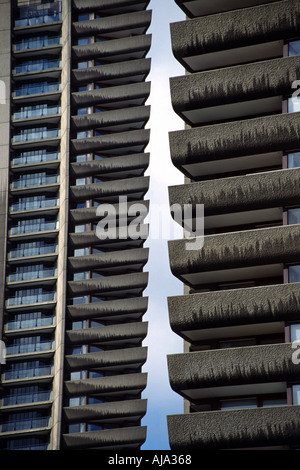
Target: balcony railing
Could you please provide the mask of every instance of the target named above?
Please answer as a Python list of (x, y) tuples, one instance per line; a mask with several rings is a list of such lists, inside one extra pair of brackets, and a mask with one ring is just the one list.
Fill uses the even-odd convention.
[(23, 177), (18, 179), (14, 179), (11, 184), (11, 188), (14, 189), (29, 188), (27, 187), (41, 186), (46, 185), (55, 184), (59, 182), (59, 176), (56, 174), (52, 175), (48, 175), (45, 173), (40, 173), (36, 174), (29, 174), (23, 175)]
[(49, 417), (43, 417), (41, 418), (34, 418), (15, 421), (10, 422), (6, 423), (3, 423), (1, 427), (2, 432), (8, 432), (33, 429), (49, 427), (50, 419)]
[(61, 87), (60, 83), (56, 82), (54, 83), (43, 82), (39, 83), (33, 83), (23, 84), (20, 86), (15, 88), (15, 90), (13, 93), (13, 97), (18, 97), (34, 95), (39, 94), (51, 93), (55, 92), (60, 91)]
[(37, 256), (41, 255), (52, 254), (56, 253), (57, 248), (57, 244), (41, 245), (37, 245), (39, 244), (34, 245), (34, 243), (30, 243), (29, 246), (18, 247), (9, 251), (8, 259), (19, 258)]
[(5, 328), (7, 331), (14, 330), (34, 328), (41, 327), (51, 326), (54, 325), (54, 321), (55, 317), (53, 315), (49, 316), (43, 316), (39, 318), (24, 319), (18, 320), (12, 320), (6, 323)]
[(56, 270), (55, 268), (45, 268), (43, 269), (38, 269), (27, 272), (14, 272), (10, 274), (9, 274), (7, 278), (8, 282), (19, 282), (31, 280), (35, 280), (42, 279), (55, 276)]
[(21, 131), (21, 132), (14, 135), (12, 139), (13, 143), (25, 142), (35, 140), (41, 140), (55, 138), (59, 137), (60, 133), (60, 129), (49, 129), (45, 128), (37, 129), (39, 128), (35, 129), (25, 129)]
[(22, 221), (18, 221), (18, 225), (14, 226), (9, 230), (9, 234), (10, 236), (15, 235), (19, 235), (33, 233), (37, 232), (50, 231), (58, 229), (58, 221), (45, 221), (41, 220), (37, 219), (39, 220)]
[(45, 391), (41, 391), (30, 393), (26, 393), (18, 395), (10, 395), (3, 398), (2, 403), (3, 406), (11, 406), (29, 403), (35, 403), (39, 402), (48, 401), (50, 400), (51, 393), (49, 389)]
[(25, 38), (20, 41), (18, 41), (14, 44), (14, 48), (15, 52), (22, 51), (33, 49), (39, 49), (44, 47), (48, 47), (55, 46), (61, 44), (61, 37), (57, 36), (50, 36), (46, 35), (44, 36), (28, 38)]
[(15, 11), (15, 16), (16, 18), (14, 24), (15, 27), (21, 27), (32, 26), (51, 23), (61, 21), (61, 1), (51, 3), (48, 7), (42, 4), (33, 4), (20, 7)]
[(13, 71), (16, 74), (21, 74), (35, 72), (40, 72), (46, 70), (56, 69), (61, 67), (61, 61), (58, 59), (54, 59), (50, 60), (42, 59), (44, 60), (27, 61), (20, 64), (16, 65)]
[(45, 150), (41, 150), (43, 151), (37, 150), (39, 151), (24, 152), (20, 154), (22, 155), (17, 156), (12, 159), (12, 164), (16, 166), (19, 165), (27, 165), (40, 163), (56, 161), (60, 158), (60, 153), (58, 152), (48, 152)]
[(24, 293), (24, 291), (18, 291), (17, 295), (10, 297), (8, 297), (7, 302), (7, 306), (10, 307), (14, 306), (21, 305), (35, 304), (45, 302), (53, 302), (55, 299), (56, 292), (43, 292), (35, 294), (34, 293), (32, 294), (28, 293), (28, 294)]
[(6, 348), (6, 354), (7, 356), (11, 355), (20, 354), (32, 353), (36, 352), (49, 351), (53, 349), (54, 342), (52, 341), (43, 341), (33, 344), (22, 344), (8, 345)]
[(55, 106), (39, 105), (40, 106), (35, 106), (25, 107), (20, 110), (15, 112), (13, 115), (14, 120), (21, 120), (25, 119), (38, 118), (48, 116), (52, 116), (56, 115), (60, 113), (60, 108), (59, 106)]
[(35, 366), (22, 369), (14, 370), (9, 370), (4, 373), (4, 379), (7, 380), (14, 380), (26, 378), (31, 378), (51, 375), (52, 373), (52, 366), (50, 365), (43, 365), (45, 366), (33, 367)]
[[(23, 200), (22, 199), (15, 203), (14, 203), (10, 206), (11, 212), (25, 211), (41, 209), (42, 208), (48, 208), (57, 207), (58, 203), (58, 198), (40, 198), (37, 196), (33, 198), (27, 198)], [(32, 199), (34, 200), (29, 200)]]

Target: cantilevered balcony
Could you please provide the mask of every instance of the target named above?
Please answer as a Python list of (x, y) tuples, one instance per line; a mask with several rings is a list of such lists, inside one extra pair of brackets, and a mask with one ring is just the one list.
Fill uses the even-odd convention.
[(174, 240), (169, 242), (169, 256), (172, 273), (184, 282), (191, 286), (203, 285), (216, 282), (223, 282), (282, 276), (284, 263), (295, 263), (300, 261), (300, 225), (290, 225), (288, 226), (276, 227), (205, 236), (204, 245), (201, 249), (186, 249), (186, 243), (193, 243), (193, 239)]
[(191, 178), (199, 179), (204, 176), (223, 174), (258, 168), (269, 168), (273, 166), (282, 164), (282, 154), (289, 149), (297, 149), (300, 144), (300, 136), (299, 113), (281, 114), (244, 120), (206, 126), (180, 131), (170, 132), (170, 141), (171, 157), (174, 165), (181, 171)]
[(126, 109), (96, 112), (96, 113), (77, 116), (73, 116), (71, 119), (71, 124), (74, 130), (86, 130), (95, 129), (105, 132), (124, 132), (136, 129), (143, 129), (150, 117), (150, 106), (140, 106)]
[(106, 178), (111, 177), (115, 179), (122, 178), (128, 178), (134, 176), (142, 176), (147, 168), (148, 168), (150, 155), (149, 153), (139, 153), (141, 154), (123, 155), (115, 157), (105, 158), (97, 160), (81, 162), (72, 162), (70, 166), (70, 175), (78, 178), (83, 177), (97, 175), (104, 175)]
[(74, 0), (73, 4), (75, 9), (79, 12), (84, 11), (93, 11), (96, 7), (97, 11), (103, 12), (108, 15), (119, 14), (124, 14), (129, 13), (135, 11), (145, 10), (150, 2), (150, 0), (135, 0), (133, 4), (131, 0), (103, 0), (100, 6), (97, 0)]
[(72, 433), (63, 435), (63, 447), (69, 449), (86, 449), (93, 448), (103, 450), (115, 450), (119, 451), (124, 450), (138, 450), (144, 442), (146, 438), (146, 427), (138, 426), (136, 427), (130, 427), (97, 431), (92, 431), (84, 433)]
[(107, 135), (78, 139), (71, 139), (71, 150), (73, 154), (79, 154), (96, 151), (97, 152), (103, 152), (108, 155), (118, 155), (122, 154), (126, 151), (131, 154), (134, 153), (139, 153), (144, 151), (149, 142), (150, 134), (149, 130), (140, 129), (142, 130), (137, 130)]
[(286, 391), (286, 382), (299, 381), (299, 366), (292, 361), (294, 350), (292, 343), (280, 343), (255, 346), (219, 349), (181, 354), (168, 355), (168, 367), (170, 383), (173, 390), (192, 401), (217, 397), (248, 396), (255, 394), (281, 393)]
[(70, 257), (68, 259), (69, 271), (72, 272), (82, 271), (87, 269), (96, 270), (102, 273), (120, 272), (120, 273), (128, 271), (132, 272), (135, 271), (141, 271), (147, 262), (148, 261), (149, 249), (147, 248), (143, 248), (139, 249), (133, 249), (121, 251), (104, 253), (95, 254), (82, 256)]
[(246, 225), (274, 222), (282, 224), (283, 208), (289, 206), (297, 205), (299, 201), (299, 185), (300, 169), (294, 168), (253, 174), (198, 182), (188, 184), (169, 187), (169, 197), (171, 205), (179, 204), (182, 208), (186, 205), (191, 205), (195, 208), (197, 204), (204, 204), (205, 212), (205, 229), (221, 228)]
[(140, 393), (145, 389), (147, 382), (147, 373), (134, 373), (132, 374), (126, 374), (103, 377), (85, 379), (68, 381), (65, 382), (65, 386), (66, 392), (69, 397), (73, 397), (85, 395), (88, 396), (92, 395), (104, 400), (121, 399), (124, 397), (139, 397)]
[(114, 325), (96, 327), (77, 330), (70, 330), (66, 332), (67, 345), (86, 344), (97, 344), (98, 346), (122, 348), (130, 345), (140, 345), (141, 341), (146, 338), (148, 327), (147, 322), (136, 322), (138, 323), (133, 323)]
[(139, 83), (145, 81), (150, 71), (151, 63), (151, 59), (147, 58), (139, 59), (116, 63), (79, 69), (72, 69), (72, 76), (73, 82), (79, 84), (90, 83), (93, 81), (98, 81), (105, 84), (118, 86), (119, 85), (125, 85), (131, 83)]
[(249, 337), (258, 335), (275, 334), (283, 331), (285, 323), (299, 320), (300, 296), (300, 283), (285, 283), (287, 284), (258, 287), (251, 287), (201, 293), (190, 295), (168, 297), (168, 306), (171, 329), (186, 340), (191, 342), (238, 337)]
[(221, 0), (215, 0), (211, 1), (207, 0), (175, 0), (178, 6), (190, 17), (196, 17), (209, 15), (221, 12), (250, 7), (256, 5), (268, 3), (275, 0), (230, 0), (225, 3)]
[(130, 293), (131, 296), (140, 295), (147, 286), (148, 280), (148, 273), (142, 273), (134, 274), (136, 273), (128, 275), (120, 275), (97, 278), (78, 281), (69, 281), (68, 284), (69, 295), (75, 296), (96, 294), (103, 296), (109, 296), (119, 298)]
[(287, 96), (292, 94), (292, 83), (297, 80), (298, 75), (297, 71), (300, 66), (300, 56), (294, 56), (231, 67), (172, 78), (170, 83), (172, 103), (174, 109), (184, 121), (192, 126), (221, 121), (275, 113), (281, 113), (283, 97)]
[(143, 198), (149, 188), (149, 176), (145, 177), (140, 177), (121, 180), (102, 182), (70, 187), (70, 194), (71, 200), (76, 201), (91, 199), (95, 197), (100, 200), (110, 202), (118, 202), (120, 196), (127, 196), (131, 200), (138, 200)]
[(274, 446), (283, 446), (298, 445), (300, 437), (299, 427), (300, 417), (300, 406), (280, 406), (264, 408), (232, 410), (231, 411), (207, 412), (168, 416), (168, 426), (170, 447), (173, 451), (182, 452), (192, 451), (196, 448), (199, 450), (204, 450), (258, 448)]
[(92, 44), (72, 47), (72, 53), (74, 60), (83, 60), (86, 58), (90, 59), (104, 60), (106, 63), (110, 61), (115, 62), (145, 58), (151, 46), (151, 35), (141, 35), (118, 39), (113, 39), (105, 41), (96, 42)]
[[(172, 48), (175, 56), (179, 62), (190, 71), (197, 71), (217, 68), (278, 57), (282, 57), (284, 40), (292, 39), (299, 36), (299, 3), (295, 0), (290, 1), (280, 1), (272, 3), (253, 1), (252, 4), (265, 3), (261, 5), (205, 16), (187, 21), (175, 23), (171, 25)], [(189, 5), (197, 5), (201, 7), (209, 4), (208, 8), (213, 7), (217, 2), (202, 2), (190, 1)], [(226, 2), (223, 9), (230, 9), (230, 3)], [(244, 2), (240, 2), (241, 7)]]
[(121, 372), (123, 373), (130, 372), (134, 369), (140, 369), (145, 362), (147, 357), (147, 347), (132, 347), (134, 348), (121, 349), (109, 351), (91, 352), (91, 353), (72, 355), (66, 355), (65, 358), (66, 368), (70, 371), (74, 371), (92, 369), (96, 369), (99, 371), (115, 372), (116, 373)]
[(80, 248), (88, 246), (93, 246), (102, 247), (106, 250), (112, 250), (134, 248), (138, 248), (142, 247), (149, 234), (149, 225), (142, 223), (135, 227), (131, 227), (133, 230), (136, 238), (132, 237), (128, 230), (124, 234), (124, 227), (109, 228), (106, 232), (105, 239), (104, 237), (100, 239), (96, 230), (74, 233), (69, 233), (69, 239), (70, 247), (75, 248)]
[(140, 11), (129, 13), (118, 14), (114, 16), (104, 17), (91, 20), (77, 22), (73, 22), (73, 30), (76, 35), (89, 34), (99, 34), (103, 38), (117, 38), (141, 35), (146, 33), (150, 25), (152, 16), (151, 10), (143, 10), (145, 11)]
[(120, 427), (125, 424), (137, 422), (146, 414), (147, 400), (126, 400), (121, 402), (106, 403), (68, 407), (64, 407), (64, 415), (67, 422), (72, 423), (88, 421), (100, 425), (103, 423), (103, 425), (116, 424), (120, 426)]
[(76, 92), (72, 93), (72, 99), (73, 105), (78, 107), (91, 106), (105, 106), (105, 109), (118, 109), (136, 106), (143, 106), (150, 94), (150, 82), (143, 82), (110, 87), (105, 87), (89, 91)]
[(67, 312), (72, 321), (77, 321), (87, 319), (96, 319), (105, 321), (110, 320), (123, 322), (128, 321), (140, 321), (147, 310), (148, 304), (148, 297), (137, 297), (135, 298), (110, 300), (110, 301), (95, 302), (87, 304), (75, 305), (67, 305)]

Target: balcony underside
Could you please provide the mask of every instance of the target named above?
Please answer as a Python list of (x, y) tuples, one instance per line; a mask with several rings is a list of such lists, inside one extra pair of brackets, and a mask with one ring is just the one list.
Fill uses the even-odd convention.
[(127, 177), (134, 176), (137, 171), (142, 172), (141, 177), (143, 173), (148, 167), (149, 163), (150, 155), (149, 153), (140, 153), (142, 154), (125, 155), (98, 160), (83, 162), (75, 162), (71, 163), (70, 168), (71, 175), (77, 177), (83, 177), (97, 175), (103, 175), (106, 177), (114, 176), (117, 178), (125, 172)]
[(223, 0), (175, 0), (178, 6), (190, 17), (195, 17), (204, 16), (230, 10), (235, 10), (235, 9), (251, 7), (251, 6), (273, 2), (275, 0), (229, 0), (224, 4)]

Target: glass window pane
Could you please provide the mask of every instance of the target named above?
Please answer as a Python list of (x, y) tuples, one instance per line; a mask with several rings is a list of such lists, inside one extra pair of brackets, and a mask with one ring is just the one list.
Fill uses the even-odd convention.
[(257, 407), (257, 403), (255, 398), (251, 399), (243, 399), (231, 400), (227, 400), (221, 401), (221, 407), (222, 411), (224, 409), (228, 410), (233, 409), (252, 408), (256, 408)]
[(291, 342), (298, 341), (300, 341), (300, 324), (293, 324), (295, 325), (291, 325), (290, 328)]
[(293, 404), (300, 404), (300, 385), (295, 385), (292, 387), (293, 399)]
[(300, 99), (298, 97), (288, 98), (288, 113), (300, 112)]
[(297, 152), (293, 153), (289, 153), (288, 156), (288, 168), (300, 167), (300, 152)]
[(289, 282), (292, 283), (296, 282), (300, 282), (300, 265), (294, 265), (296, 266), (291, 266), (288, 268), (289, 278)]
[(300, 223), (300, 208), (294, 208), (296, 209), (292, 209), (288, 210), (288, 224), (296, 224)]
[(289, 43), (289, 56), (293, 56), (298, 55), (300, 54), (300, 41), (293, 41)]

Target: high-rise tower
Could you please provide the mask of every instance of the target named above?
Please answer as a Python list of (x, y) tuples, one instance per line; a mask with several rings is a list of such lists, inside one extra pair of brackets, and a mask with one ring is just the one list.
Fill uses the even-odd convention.
[(169, 242), (170, 264), (172, 271), (185, 285), (184, 295), (168, 299), (171, 328), (185, 340), (185, 353), (168, 356), (170, 384), (185, 400), (185, 414), (168, 416), (170, 446), (175, 450), (258, 448), (279, 449), (300, 448), (300, 370), (298, 344), (300, 337), (300, 183), (300, 109), (299, 105), (300, 53), (300, 0), (269, 1), (265, 0), (175, 0), (187, 16), (187, 20), (171, 25), (172, 46), (175, 56), (187, 70), (187, 75), (170, 79), (173, 107), (186, 123), (185, 130), (170, 133), (170, 146), (173, 163), (187, 177), (184, 185), (170, 187), (170, 204), (193, 205), (204, 204), (204, 247), (198, 250), (186, 250), (186, 240), (178, 240)]
[[(6, 364), (1, 368), (0, 449), (139, 449), (145, 439), (146, 430), (140, 423), (146, 411), (146, 400), (141, 398), (147, 379), (142, 369), (148, 352), (142, 343), (147, 333), (147, 324), (142, 320), (148, 304), (143, 292), (147, 285), (147, 274), (144, 270), (149, 251), (143, 247), (147, 232), (146, 224), (139, 226), (144, 236), (134, 237), (123, 234), (127, 224), (134, 223), (134, 211), (129, 209), (136, 203), (147, 211), (148, 203), (144, 199), (150, 181), (145, 175), (150, 155), (144, 152), (149, 141), (149, 130), (145, 129), (151, 109), (145, 105), (150, 92), (150, 84), (146, 80), (150, 70), (150, 59), (146, 58), (151, 44), (151, 35), (147, 34), (151, 19), (148, 0), (0, 0), (0, 79), (6, 90), (6, 104), (0, 104), (0, 182), (0, 241), (0, 331), (6, 347)], [(105, 238), (100, 239), (96, 224), (108, 213), (100, 211), (109, 203), (109, 217), (117, 223), (116, 232), (111, 224)]]

